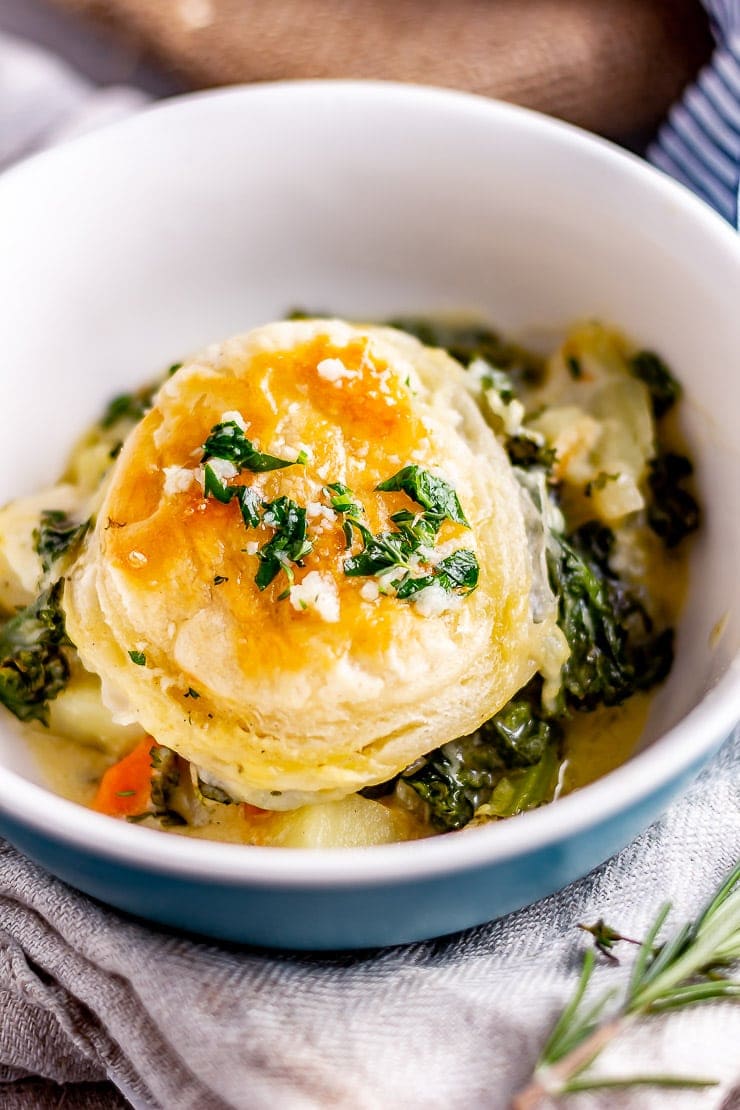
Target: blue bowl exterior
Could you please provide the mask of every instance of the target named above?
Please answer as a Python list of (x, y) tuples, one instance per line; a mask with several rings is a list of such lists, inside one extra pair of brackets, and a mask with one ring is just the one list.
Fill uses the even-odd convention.
[(73, 886), (113, 906), (143, 918), (190, 932), (226, 940), (275, 948), (311, 950), (330, 950), (377, 947), (421, 940), (454, 932), (494, 919), (556, 891), (610, 857), (665, 810), (671, 799), (695, 777), (707, 756), (634, 805), (607, 820), (542, 847), (479, 867), (419, 880), (350, 886), (267, 887), (255, 884), (193, 878), (147, 870), (144, 866), (114, 862), (95, 852), (94, 845), (84, 851), (60, 842), (4, 814), (0, 814), (0, 832), (25, 854)]

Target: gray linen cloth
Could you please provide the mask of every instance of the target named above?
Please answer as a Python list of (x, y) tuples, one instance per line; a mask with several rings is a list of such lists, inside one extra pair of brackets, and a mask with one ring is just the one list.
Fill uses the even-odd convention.
[[(674, 902), (674, 924), (693, 913), (740, 856), (740, 735), (729, 741), (687, 795), (645, 834), (594, 874), (535, 906), (459, 936), (380, 952), (318, 957), (270, 953), (197, 941), (140, 924), (75, 892), (0, 842), (0, 1083), (0, 1105), (10, 1110), (23, 1107), (114, 1108), (131, 1103), (142, 1110), (310, 1110), (314, 1108), (503, 1108), (528, 1077), (546, 1035), (574, 987), (586, 938), (575, 926), (602, 916), (631, 936), (641, 936), (662, 900)], [(579, 1108), (740, 1108), (740, 1007), (725, 1002), (648, 1020), (605, 1052), (599, 1068), (612, 1075), (659, 1071), (717, 1077), (720, 1086), (704, 1092), (646, 1090), (575, 1096)], [(137, 108), (144, 98), (130, 89), (95, 90), (56, 62), (24, 44), (0, 38), (0, 166), (29, 151)], [(630, 952), (621, 967), (600, 964), (596, 987), (624, 982)]]

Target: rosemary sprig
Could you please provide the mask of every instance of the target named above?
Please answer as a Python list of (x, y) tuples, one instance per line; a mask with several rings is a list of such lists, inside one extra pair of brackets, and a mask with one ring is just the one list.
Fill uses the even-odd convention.
[[(606, 1078), (585, 1074), (590, 1064), (615, 1037), (643, 1016), (711, 1000), (740, 998), (740, 980), (727, 977), (723, 972), (740, 960), (740, 862), (731, 872), (695, 920), (682, 926), (670, 939), (659, 945), (658, 938), (672, 906), (668, 903), (661, 906), (643, 942), (639, 946), (625, 994), (615, 1012), (602, 1021), (614, 991), (606, 992), (593, 1001), (586, 998), (595, 963), (593, 949), (586, 950), (580, 979), (573, 996), (557, 1022), (541, 1052), (530, 1084), (513, 1099), (514, 1110), (531, 1110), (547, 1098), (606, 1087), (615, 1088), (642, 1085), (696, 1088), (715, 1085), (715, 1079), (664, 1075), (640, 1075), (621, 1078)], [(624, 938), (601, 920), (591, 928), (598, 948), (600, 938), (608, 937), (608, 947)]]

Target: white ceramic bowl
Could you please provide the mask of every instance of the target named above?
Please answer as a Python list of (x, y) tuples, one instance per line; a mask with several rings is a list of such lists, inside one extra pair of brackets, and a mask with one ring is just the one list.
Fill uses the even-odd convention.
[(480, 922), (550, 892), (606, 858), (653, 818), (726, 736), (740, 715), (737, 551), (740, 547), (740, 463), (737, 447), (740, 245), (731, 230), (701, 202), (638, 160), (571, 127), (514, 107), (447, 92), (392, 85), (335, 82), (264, 86), (185, 97), (32, 160), (0, 178), (0, 345), (3, 379), (0, 502), (54, 480), (71, 443), (113, 393), (146, 381), (163, 365), (204, 344), (306, 305), (354, 318), (445, 309), (478, 310), (505, 329), (562, 324), (591, 314), (619, 324), (639, 343), (659, 349), (685, 384), (684, 422), (696, 459), (706, 523), (694, 547), (691, 592), (679, 633), (676, 666), (655, 702), (642, 753), (605, 779), (557, 803), (504, 823), (426, 841), (371, 849), (301, 852), (188, 841), (109, 820), (45, 791), (11, 718), (0, 722), (0, 830), (29, 854), (81, 889), (142, 916), (218, 936), (294, 947), (346, 947), (417, 939)]

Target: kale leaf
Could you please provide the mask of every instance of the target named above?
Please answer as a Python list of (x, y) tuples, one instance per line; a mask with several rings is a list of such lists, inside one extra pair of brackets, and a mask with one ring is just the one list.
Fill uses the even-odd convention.
[[(546, 773), (527, 780), (528, 789), (521, 794), (521, 808), (514, 808), (511, 812), (520, 812), (550, 799), (554, 787), (551, 756), (557, 749), (562, 733), (558, 722), (545, 719), (539, 706), (541, 699), (541, 680), (535, 678), (513, 699), (473, 734), (447, 744), (429, 754), (421, 765), (402, 773), (401, 780), (425, 802), (431, 822), (438, 828), (449, 830), (462, 828), (472, 820), (480, 806), (488, 804), (502, 780), (515, 784), (524, 781), (524, 768), (539, 768), (547, 760)], [(513, 788), (505, 790), (508, 804), (512, 801)]]
[(556, 457), (555, 449), (540, 442), (530, 435), (520, 434), (506, 437), (505, 447), (512, 465), (525, 469), (539, 467), (548, 472), (552, 470)]
[(650, 394), (654, 417), (659, 420), (671, 408), (680, 397), (682, 392), (680, 384), (674, 377), (662, 359), (652, 351), (643, 350), (636, 353), (628, 362), (630, 373), (646, 385)]
[(37, 720), (48, 727), (49, 714), (48, 703), (59, 695), (67, 686), (70, 675), (69, 661), (63, 649), (70, 644), (66, 634), (61, 602), (63, 578), (41, 593), (34, 602), (11, 618), (0, 630), (0, 701), (21, 721)]
[(150, 389), (136, 393), (127, 393), (118, 395), (109, 402), (100, 421), (102, 428), (109, 429), (120, 421), (127, 421), (138, 422), (146, 413), (151, 406), (154, 391)]
[(388, 325), (413, 335), (427, 346), (443, 348), (454, 358), (467, 367), (476, 359), (481, 359), (490, 364), (492, 369), (509, 373), (513, 397), (513, 390), (517, 383), (532, 385), (540, 383), (544, 372), (545, 361), (541, 356), (505, 339), (485, 325), (474, 323), (456, 324), (420, 317), (400, 317), (389, 321)]
[(450, 743), (429, 753), (421, 764), (402, 773), (400, 783), (411, 788), (426, 805), (431, 823), (437, 828), (447, 830), (461, 829), (472, 820), (478, 807), (488, 801), (496, 784), (505, 772), (496, 747), (476, 733), (470, 736)]
[(683, 455), (667, 452), (657, 455), (649, 464), (648, 483), (650, 494), (647, 516), (649, 526), (660, 537), (667, 548), (674, 548), (689, 534), (698, 528), (700, 521), (700, 510), (694, 498), (682, 485), (693, 474), (693, 467), (689, 459)]
[(33, 531), (33, 548), (39, 556), (44, 573), (48, 573), (56, 561), (73, 547), (84, 535), (90, 524), (90, 520), (80, 523), (74, 520), (61, 510), (42, 510), (39, 527)]
[(669, 629), (656, 633), (651, 619), (635, 593), (611, 571), (609, 561), (614, 542), (612, 530), (595, 522), (589, 522), (567, 537), (554, 537), (555, 549), (548, 550), (548, 567), (552, 587), (559, 600), (558, 623), (569, 644), (570, 655), (562, 670), (561, 708), (591, 710), (600, 705), (618, 706), (636, 691), (649, 689), (667, 676), (673, 661), (673, 632)]

